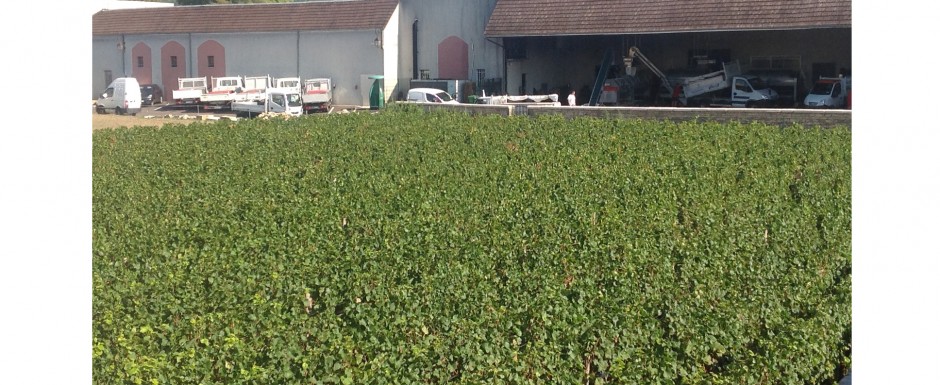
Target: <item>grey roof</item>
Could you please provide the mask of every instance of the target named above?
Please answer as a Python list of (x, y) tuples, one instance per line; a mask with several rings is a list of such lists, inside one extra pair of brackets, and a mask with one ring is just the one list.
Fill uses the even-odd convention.
[(387, 24), (398, 4), (398, 0), (355, 0), (319, 2), (180, 6), (159, 8), (104, 10), (93, 15), (92, 26), (92, 35), (209, 32), (235, 32), (348, 30), (381, 29)]
[(485, 35), (489, 37), (577, 35), (606, 35), (685, 32), (806, 29), (811, 28), (851, 28), (851, 0), (636, 0), (632, 1), (614, 0), (498, 0), (485, 30)]

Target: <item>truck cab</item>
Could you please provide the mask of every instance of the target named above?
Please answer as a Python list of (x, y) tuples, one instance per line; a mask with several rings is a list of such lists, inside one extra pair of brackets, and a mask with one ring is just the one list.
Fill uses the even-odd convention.
[(804, 99), (804, 106), (811, 108), (842, 108), (846, 107), (847, 95), (850, 89), (850, 78), (844, 77), (838, 77), (834, 78), (828, 77), (822, 77), (817, 80), (809, 94)]
[(291, 89), (287, 89), (269, 88), (266, 93), (266, 97), (262, 100), (255, 101), (237, 102), (232, 103), (231, 107), (238, 117), (250, 117), (259, 115), (265, 113), (275, 113), (286, 114), (292, 116), (300, 116), (303, 112), (301, 94)]
[(761, 106), (770, 103), (779, 99), (779, 94), (774, 90), (766, 86), (763, 80), (755, 77), (749, 78), (739, 76), (733, 78), (733, 84), (731, 94), (731, 106), (740, 107)]

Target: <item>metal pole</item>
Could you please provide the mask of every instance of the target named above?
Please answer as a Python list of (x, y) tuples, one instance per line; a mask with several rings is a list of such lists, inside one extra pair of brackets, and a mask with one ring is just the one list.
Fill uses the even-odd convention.
[(123, 33), (121, 36), (121, 41), (120, 45), (121, 47), (122, 69), (122, 77), (127, 77), (126, 68), (126, 51), (125, 36)]
[(193, 77), (192, 72), (193, 63), (192, 62), (192, 34), (188, 32), (188, 45), (187, 56), (188, 62), (187, 73), (187, 77)]
[(296, 75), (299, 79), (300, 77), (300, 55), (301, 57), (300, 48), (300, 32), (299, 30), (295, 33), (297, 33), (296, 42)]

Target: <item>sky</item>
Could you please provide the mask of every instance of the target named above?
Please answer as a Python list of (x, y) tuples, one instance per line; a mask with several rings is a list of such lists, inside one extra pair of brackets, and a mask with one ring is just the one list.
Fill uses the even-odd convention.
[[(91, 81), (91, 15), (101, 7), (99, 1), (16, 2), (2, 27), (4, 56), (0, 68), (8, 77), (0, 94), (5, 114), (0, 142), (0, 284), (3, 312), (0, 322), (0, 384), (91, 384), (91, 357), (91, 109), (87, 100), (87, 86)], [(934, 13), (921, 11), (912, 1), (853, 3), (853, 246), (853, 382), (859, 384), (935, 383), (940, 333), (938, 314), (940, 275), (938, 188), (940, 184), (940, 148), (932, 72), (931, 45), (922, 39), (938, 35)]]

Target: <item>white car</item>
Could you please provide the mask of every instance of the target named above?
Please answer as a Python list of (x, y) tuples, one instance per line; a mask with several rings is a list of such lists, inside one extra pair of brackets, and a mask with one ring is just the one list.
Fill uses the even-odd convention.
[(408, 91), (407, 100), (408, 102), (423, 103), (435, 103), (458, 104), (460, 103), (445, 91), (439, 89), (429, 88), (413, 88)]

